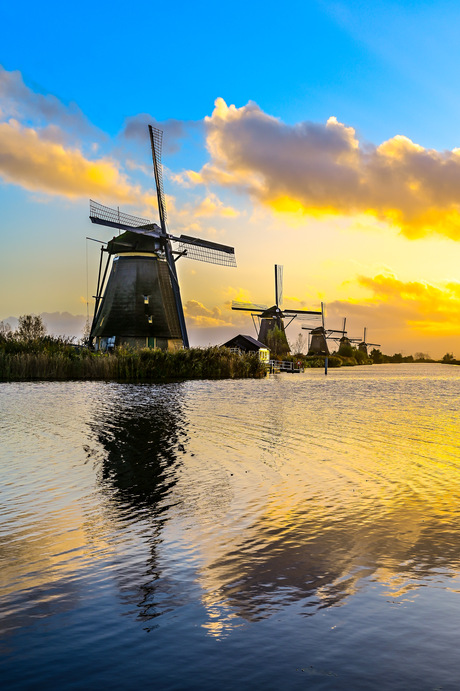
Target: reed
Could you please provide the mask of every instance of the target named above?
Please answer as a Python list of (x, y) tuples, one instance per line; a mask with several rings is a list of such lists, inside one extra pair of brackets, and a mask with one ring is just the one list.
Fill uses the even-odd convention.
[(16, 341), (0, 342), (0, 381), (52, 380), (107, 380), (130, 381), (165, 381), (189, 379), (259, 378), (266, 376), (266, 369), (255, 354), (236, 354), (225, 348), (216, 347), (187, 349), (175, 351), (165, 351), (157, 349), (132, 350), (125, 348), (119, 348), (112, 354), (90, 352), (87, 348), (78, 348), (67, 343), (50, 339), (46, 342), (27, 342), (22, 344)]

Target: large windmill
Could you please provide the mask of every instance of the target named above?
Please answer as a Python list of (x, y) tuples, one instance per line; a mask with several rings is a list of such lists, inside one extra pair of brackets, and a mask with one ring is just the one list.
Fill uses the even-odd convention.
[[(263, 305), (245, 302), (232, 301), (232, 310), (246, 311), (251, 312), (254, 324), (258, 333), (257, 337), (258, 341), (270, 347), (271, 335), (276, 327), (280, 335), (280, 342), (278, 345), (278, 349), (283, 352), (290, 352), (290, 348), (286, 337), (285, 330), (288, 325), (296, 318), (302, 319), (311, 317), (312, 315), (321, 316), (322, 312), (318, 311), (287, 309), (282, 309), (283, 297), (283, 267), (280, 265), (275, 265), (275, 304), (270, 307)], [(258, 326), (256, 326), (256, 318), (258, 322)], [(285, 319), (289, 320), (285, 325)]]
[[(135, 347), (159, 347), (163, 349), (175, 349), (189, 346), (188, 338), (176, 268), (176, 260), (181, 257), (232, 267), (236, 266), (234, 248), (220, 244), (185, 235), (175, 236), (167, 232), (165, 199), (163, 189), (161, 155), (162, 131), (149, 125), (149, 131), (157, 196), (160, 225), (101, 205), (90, 200), (90, 220), (94, 223), (124, 231), (101, 248), (101, 254), (93, 320), (90, 335), (90, 344), (102, 349), (121, 344), (126, 344)], [(108, 253), (104, 271), (102, 270), (104, 252)], [(112, 264), (107, 283), (106, 278), (111, 258)]]

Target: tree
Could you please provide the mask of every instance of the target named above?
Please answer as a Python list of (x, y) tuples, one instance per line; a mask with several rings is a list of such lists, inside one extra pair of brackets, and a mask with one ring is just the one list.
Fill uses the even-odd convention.
[(274, 328), (270, 329), (267, 334), (267, 341), (266, 345), (270, 350), (272, 355), (277, 356), (283, 356), (289, 352), (289, 348), (284, 330), (275, 325)]
[(91, 331), (91, 323), (89, 319), (90, 318), (87, 318), (82, 334), (80, 341), (80, 343), (84, 345), (88, 345)]
[(15, 335), (18, 340), (29, 341), (43, 339), (46, 334), (46, 328), (40, 315), (23, 315), (19, 317), (18, 328), (15, 333)]
[(350, 343), (344, 342), (342, 343), (341, 343), (338, 350), (338, 354), (341, 356), (346, 357), (353, 357), (355, 353), (354, 349)]
[(7, 339), (11, 337), (12, 331), (10, 324), (7, 322), (0, 321), (0, 338), (4, 338)]
[(292, 352), (295, 354), (302, 354), (305, 352), (306, 344), (306, 340), (305, 336), (301, 333), (299, 333), (293, 345), (292, 346)]
[(375, 364), (382, 364), (385, 360), (383, 353), (378, 349), (374, 348), (370, 353), (370, 357)]
[(445, 362), (450, 362), (455, 359), (453, 353), (447, 353), (443, 356), (442, 361)]
[(427, 353), (420, 352), (416, 352), (414, 356), (415, 360), (418, 361), (422, 361), (431, 360), (431, 356)]

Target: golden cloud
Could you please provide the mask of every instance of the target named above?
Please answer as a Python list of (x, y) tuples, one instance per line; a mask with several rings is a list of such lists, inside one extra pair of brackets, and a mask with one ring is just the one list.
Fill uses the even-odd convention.
[[(225, 206), (223, 203), (215, 194), (211, 193), (202, 200), (193, 210), (193, 215), (200, 217), (217, 217), (215, 216), (230, 218), (236, 217), (240, 214), (237, 210), (230, 206)], [(186, 209), (183, 213), (187, 213)]]
[(222, 316), (221, 310), (217, 307), (210, 309), (206, 308), (203, 304), (195, 300), (189, 300), (184, 305), (184, 314), (188, 321), (190, 321), (193, 326), (202, 327), (231, 326), (230, 322), (225, 320)]
[(123, 174), (118, 169), (114, 162), (106, 158), (95, 160), (88, 160), (79, 149), (66, 148), (61, 144), (42, 138), (37, 130), (22, 126), (14, 120), (0, 124), (0, 176), (7, 182), (17, 184), (29, 190), (62, 195), (69, 198), (92, 197), (104, 200), (115, 199), (128, 204), (137, 203), (150, 204), (153, 198), (142, 193), (140, 187), (131, 185)]
[(460, 282), (449, 282), (439, 285), (416, 281), (403, 282), (393, 275), (380, 274), (373, 277), (359, 276), (357, 280), (360, 285), (371, 293), (370, 297), (362, 300), (338, 301), (328, 303), (327, 308), (328, 324), (339, 317), (348, 316), (355, 323), (359, 322), (372, 328), (373, 332), (379, 334), (378, 338), (384, 338), (387, 331), (396, 331), (411, 330), (420, 334), (445, 336), (450, 335), (460, 335), (460, 323), (457, 317), (460, 310)]
[(186, 170), (181, 179), (186, 184), (216, 184), (244, 190), (263, 203), (278, 211), (316, 216), (368, 214), (397, 227), (410, 239), (433, 233), (460, 240), (460, 150), (440, 151), (423, 148), (406, 137), (398, 135), (378, 146), (360, 143), (353, 128), (345, 126), (332, 116), (325, 124), (303, 122), (290, 126), (265, 113), (254, 102), (237, 109), (234, 105), (227, 106), (223, 99), (217, 99), (213, 113), (205, 121), (210, 161), (198, 172)]
[(460, 308), (460, 283), (454, 282), (448, 282), (441, 286), (437, 286), (427, 283), (414, 281), (410, 282), (399, 281), (395, 276), (378, 275), (372, 278), (362, 276), (358, 278), (360, 285), (372, 291), (373, 295), (370, 302), (376, 305), (390, 305), (393, 309), (398, 308), (399, 314), (407, 325), (418, 330), (427, 331), (434, 330), (454, 334), (460, 334), (460, 324), (457, 318)]

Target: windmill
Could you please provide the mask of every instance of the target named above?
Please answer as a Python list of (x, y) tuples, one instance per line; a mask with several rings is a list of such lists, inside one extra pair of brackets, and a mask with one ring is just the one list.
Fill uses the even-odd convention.
[(367, 343), (366, 340), (366, 335), (367, 329), (368, 328), (364, 327), (363, 339), (358, 345), (358, 350), (364, 352), (367, 356), (368, 352), (368, 348), (369, 346), (380, 347), (380, 344), (371, 343)]
[[(232, 310), (246, 311), (250, 312), (256, 329), (258, 341), (270, 347), (272, 338), (275, 328), (281, 333), (280, 342), (278, 345), (279, 352), (289, 353), (290, 349), (285, 332), (285, 328), (296, 318), (302, 319), (310, 317), (312, 315), (322, 315), (320, 311), (285, 309), (282, 308), (283, 298), (283, 267), (280, 265), (275, 265), (275, 304), (270, 307), (263, 305), (245, 302), (232, 301)], [(284, 319), (290, 319), (286, 325)], [(259, 320), (257, 328), (255, 319)]]
[[(325, 324), (325, 307), (324, 303), (321, 303), (322, 326), (313, 328), (307, 325), (301, 327), (305, 330), (308, 330), (310, 339), (308, 351), (308, 355), (321, 355), (328, 356), (330, 353), (328, 344), (328, 340), (339, 341), (346, 337), (346, 333), (345, 329), (346, 325), (346, 317), (344, 318), (342, 330), (326, 329)], [(341, 334), (341, 337), (332, 335), (334, 334)]]
[[(90, 199), (90, 220), (94, 223), (124, 231), (101, 248), (97, 288), (95, 298), (95, 309), (90, 335), (90, 344), (102, 349), (121, 344), (126, 344), (135, 347), (158, 347), (165, 349), (187, 348), (189, 344), (176, 267), (176, 262), (180, 257), (232, 267), (236, 267), (235, 248), (185, 235), (175, 236), (168, 232), (166, 222), (167, 218), (163, 186), (161, 157), (162, 131), (149, 125), (149, 131), (157, 196), (160, 225), (143, 218), (139, 218), (102, 205)], [(107, 252), (107, 261), (102, 272), (103, 254)], [(112, 264), (108, 279), (106, 280), (111, 258)]]

